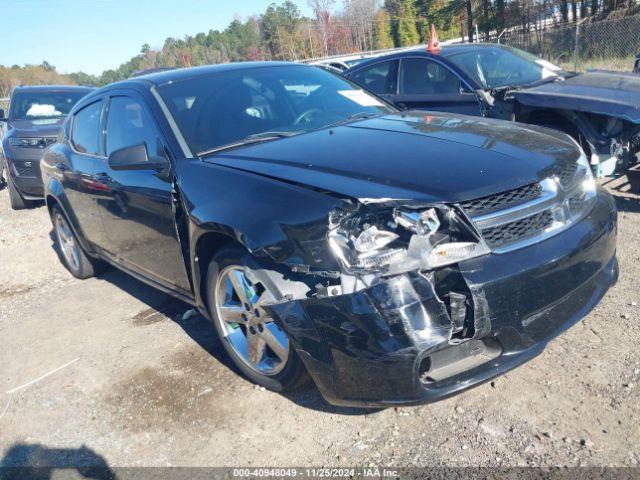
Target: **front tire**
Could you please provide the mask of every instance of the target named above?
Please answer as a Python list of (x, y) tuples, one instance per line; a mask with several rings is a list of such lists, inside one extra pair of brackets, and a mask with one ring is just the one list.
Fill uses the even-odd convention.
[(106, 265), (100, 260), (91, 258), (84, 252), (68, 222), (67, 218), (58, 206), (51, 207), (51, 218), (53, 224), (56, 248), (61, 261), (63, 264), (75, 278), (84, 279), (92, 277), (102, 272)]
[(274, 391), (285, 391), (300, 387), (309, 379), (302, 362), (296, 353), (287, 336), (276, 324), (262, 307), (263, 303), (283, 298), (281, 292), (269, 291), (262, 283), (250, 280), (252, 256), (237, 246), (224, 248), (214, 255), (209, 264), (207, 272), (207, 299), (209, 311), (219, 338), (230, 358), (238, 369), (253, 382)]

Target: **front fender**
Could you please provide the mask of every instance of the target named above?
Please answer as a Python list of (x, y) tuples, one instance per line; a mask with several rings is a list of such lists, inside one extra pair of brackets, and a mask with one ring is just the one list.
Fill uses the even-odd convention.
[[(263, 176), (232, 168), (202, 162), (198, 160), (183, 160), (177, 170), (177, 179), (188, 221), (188, 229), (192, 271), (197, 273), (196, 248), (202, 236), (212, 233), (221, 234), (241, 244), (251, 253), (280, 264), (305, 266), (312, 269), (338, 271), (338, 265), (328, 249), (326, 240), (328, 215), (331, 210), (343, 204), (345, 200), (335, 196)], [(199, 292), (199, 285), (194, 285), (195, 290)]]
[(301, 264), (326, 268), (335, 265), (335, 261), (326, 248), (327, 221), (329, 212), (343, 203), (342, 199), (330, 195), (255, 174), (230, 168), (205, 163), (195, 160), (177, 177), (190, 221), (191, 246), (197, 242), (198, 236), (211, 231), (225, 234), (234, 238), (253, 253), (266, 255), (278, 263)]

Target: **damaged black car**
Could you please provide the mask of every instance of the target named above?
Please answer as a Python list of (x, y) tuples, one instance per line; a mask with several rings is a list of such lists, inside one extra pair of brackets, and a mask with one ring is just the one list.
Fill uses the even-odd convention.
[(430, 402), (451, 395), (512, 369), (542, 352), (548, 342), (585, 316), (617, 280), (615, 203), (595, 182), (585, 153), (571, 137), (553, 130), (490, 119), (399, 111), (340, 76), (312, 67), (282, 63), (250, 63), (183, 69), (143, 76), (100, 89), (82, 100), (67, 119), (59, 142), (46, 150), (41, 167), (59, 255), (73, 276), (86, 279), (110, 264), (196, 307), (213, 325), (232, 362), (252, 381), (277, 391), (295, 388), (311, 377), (329, 403), (367, 407)]
[(632, 73), (595, 71), (581, 74), (564, 71), (556, 65), (516, 48), (492, 44), (462, 44), (446, 46), (431, 52), (420, 49), (405, 51), (368, 60), (344, 72), (345, 76), (403, 109), (422, 109), (483, 116), (545, 126), (567, 133), (580, 143), (598, 176), (611, 175), (616, 169), (623, 170), (636, 163), (640, 147), (640, 78)]

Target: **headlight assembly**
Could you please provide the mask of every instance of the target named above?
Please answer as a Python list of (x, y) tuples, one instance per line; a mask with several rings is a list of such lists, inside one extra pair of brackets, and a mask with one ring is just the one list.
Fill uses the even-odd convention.
[(374, 209), (365, 206), (361, 209), (334, 211), (330, 217), (328, 239), (331, 250), (339, 261), (344, 271), (351, 274), (371, 274), (392, 275), (416, 269), (432, 269), (452, 264), (488, 253), (489, 249), (479, 237), (471, 225), (462, 218), (453, 208), (445, 206), (420, 208), (412, 207), (400, 207), (376, 205)]
[(52, 144), (55, 143), (56, 139), (55, 137), (10, 137), (9, 142), (12, 147), (25, 148), (38, 148), (43, 149)]

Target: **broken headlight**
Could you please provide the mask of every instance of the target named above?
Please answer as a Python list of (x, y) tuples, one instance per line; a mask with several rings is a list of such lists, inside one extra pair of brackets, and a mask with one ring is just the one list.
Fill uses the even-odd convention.
[(452, 264), (488, 253), (489, 249), (470, 224), (451, 207), (445, 206), (419, 208), (376, 205), (375, 209), (370, 209), (367, 205), (349, 212), (344, 210), (335, 211), (330, 215), (328, 240), (331, 249), (345, 272), (363, 274), (376, 273), (384, 275), (391, 275), (418, 269), (432, 269)]

